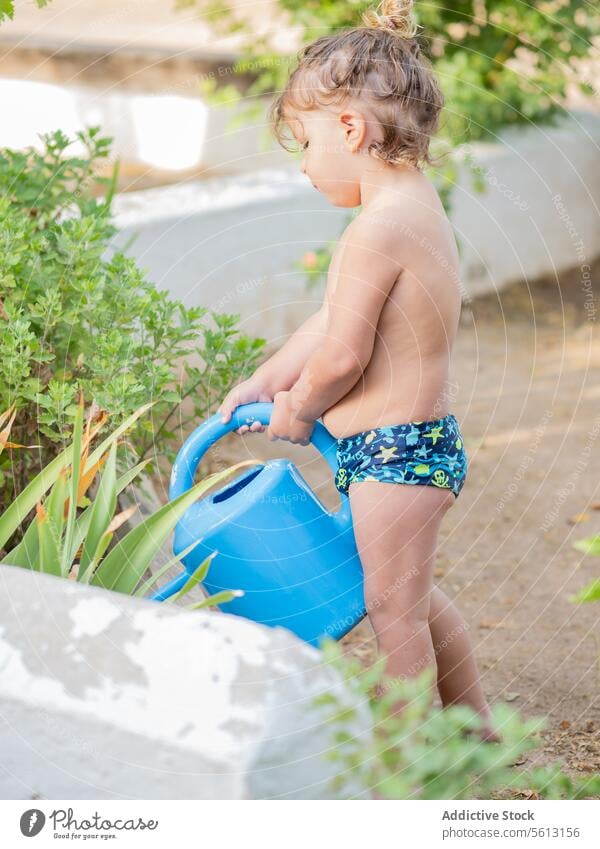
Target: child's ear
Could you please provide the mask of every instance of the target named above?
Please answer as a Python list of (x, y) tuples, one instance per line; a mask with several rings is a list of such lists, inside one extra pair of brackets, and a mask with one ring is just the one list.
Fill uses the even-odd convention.
[(366, 123), (363, 117), (360, 113), (351, 111), (345, 111), (340, 114), (339, 119), (343, 129), (345, 142), (353, 153), (359, 149), (366, 134)]

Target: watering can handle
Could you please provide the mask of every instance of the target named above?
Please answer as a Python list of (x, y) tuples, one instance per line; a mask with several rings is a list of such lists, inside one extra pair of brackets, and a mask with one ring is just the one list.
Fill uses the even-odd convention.
[[(193, 431), (181, 448), (174, 463), (171, 474), (169, 499), (172, 500), (181, 495), (192, 487), (197, 466), (205, 453), (215, 442), (227, 433), (244, 425), (248, 425), (257, 420), (264, 425), (269, 425), (273, 402), (255, 402), (238, 406), (233, 412), (228, 422), (222, 422), (220, 413), (216, 413)], [(320, 421), (316, 421), (309, 441), (321, 452), (334, 474), (338, 471), (336, 453), (337, 441)], [(344, 519), (350, 516), (349, 498), (343, 492), (341, 513)]]

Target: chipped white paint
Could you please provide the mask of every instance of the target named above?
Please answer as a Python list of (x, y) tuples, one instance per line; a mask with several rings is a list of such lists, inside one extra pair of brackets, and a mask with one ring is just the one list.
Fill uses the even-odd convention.
[(74, 624), (71, 634), (72, 638), (76, 640), (83, 636), (96, 636), (109, 627), (120, 615), (120, 609), (105, 597), (94, 598), (82, 599), (69, 611), (69, 615)]
[[(25, 692), (28, 687), (32, 686), (32, 677), (24, 662), (25, 644), (23, 649), (14, 646), (2, 635), (0, 642), (0, 669), (2, 673), (2, 680), (0, 690), (3, 696), (17, 698), (19, 693)], [(35, 699), (41, 706), (45, 703), (65, 704), (66, 696), (62, 682), (48, 675), (39, 678), (35, 685)]]
[[(47, 798), (332, 798), (329, 783), (337, 768), (322, 756), (332, 744), (332, 731), (311, 703), (324, 690), (337, 693), (344, 704), (355, 704), (336, 673), (322, 664), (321, 654), (282, 628), (271, 629), (232, 615), (210, 611), (189, 612), (175, 606), (137, 599), (14, 567), (0, 565), (0, 594), (9, 602), (0, 608), (0, 798), (22, 798), (24, 787)], [(365, 706), (356, 705), (359, 714), (352, 733), (371, 734)]]

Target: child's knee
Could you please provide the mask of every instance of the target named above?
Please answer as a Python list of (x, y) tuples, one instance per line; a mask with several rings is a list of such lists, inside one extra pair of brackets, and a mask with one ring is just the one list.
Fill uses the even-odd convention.
[(416, 633), (429, 627), (430, 607), (430, 601), (429, 594), (412, 602), (406, 598), (390, 596), (384, 598), (378, 597), (370, 599), (366, 593), (365, 598), (367, 609), (371, 623), (375, 631), (390, 627), (397, 631), (401, 630), (407, 634)]

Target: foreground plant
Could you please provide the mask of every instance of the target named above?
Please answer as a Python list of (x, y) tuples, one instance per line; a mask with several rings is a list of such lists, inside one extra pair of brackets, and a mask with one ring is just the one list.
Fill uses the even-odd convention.
[[(570, 598), (575, 603), (583, 603), (596, 601), (600, 601), (600, 578), (597, 578), (581, 590), (575, 595)], [(575, 548), (585, 553), (600, 557), (600, 535), (595, 535), (577, 541), (573, 544)]]
[[(365, 670), (357, 659), (344, 655), (340, 645), (328, 638), (322, 646), (324, 660), (338, 670), (355, 696), (357, 703), (366, 703), (371, 717), (372, 734), (359, 739), (348, 731), (357, 711), (342, 705), (336, 695), (327, 691), (316, 698), (314, 705), (331, 711), (326, 720), (332, 724), (334, 744), (325, 756), (338, 763), (340, 767), (331, 787), (338, 792), (355, 785), (357, 777), (364, 788), (385, 799), (458, 799), (489, 798), (508, 790), (528, 790), (540, 798), (580, 798), (600, 794), (600, 775), (574, 780), (564, 773), (560, 764), (518, 772), (514, 766), (525, 752), (539, 746), (539, 733), (545, 724), (543, 718), (524, 720), (516, 711), (501, 703), (493, 706), (494, 723), (502, 737), (502, 743), (482, 743), (478, 736), (482, 722), (470, 708), (458, 705), (441, 710), (431, 707), (431, 670), (427, 670), (417, 679), (404, 681), (391, 678), (384, 673), (385, 658), (381, 656), (371, 668)], [(399, 714), (394, 712), (393, 706), (404, 700), (408, 706)], [(376, 689), (383, 687), (385, 696), (375, 696)]]
[[(0, 517), (0, 548), (6, 545), (34, 505), (37, 516), (28, 526), (20, 543), (9, 551), (1, 562), (75, 580), (131, 595), (144, 596), (162, 578), (164, 574), (201, 541), (195, 542), (145, 581), (144, 576), (167, 537), (183, 514), (207, 489), (225, 477), (234, 469), (252, 462), (246, 461), (205, 478), (184, 494), (165, 505), (130, 531), (108, 551), (115, 533), (134, 513), (136, 505), (115, 515), (118, 495), (142, 470), (149, 461), (141, 462), (122, 476), (117, 477), (116, 462), (118, 440), (153, 403), (143, 405), (90, 452), (91, 442), (105, 424), (108, 415), (103, 411), (95, 422), (91, 412), (83, 430), (84, 408), (81, 394), (75, 418), (72, 443), (33, 480)], [(206, 577), (214, 552), (200, 564), (178, 593), (170, 598), (170, 602), (178, 600)], [(193, 609), (226, 602), (241, 593), (236, 590), (227, 590), (189, 606)], [(0, 449), (26, 447), (7, 440), (14, 415), (0, 433)], [(85, 496), (97, 474), (103, 468), (94, 501)], [(10, 409), (0, 417), (1, 426), (10, 414)]]

